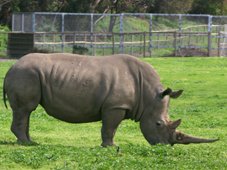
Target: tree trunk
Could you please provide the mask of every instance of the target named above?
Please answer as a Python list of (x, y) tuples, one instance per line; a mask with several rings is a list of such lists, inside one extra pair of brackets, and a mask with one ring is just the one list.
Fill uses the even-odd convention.
[(108, 31), (111, 32), (113, 32), (114, 24), (115, 26), (116, 16), (112, 16), (111, 14), (110, 18), (109, 27)]

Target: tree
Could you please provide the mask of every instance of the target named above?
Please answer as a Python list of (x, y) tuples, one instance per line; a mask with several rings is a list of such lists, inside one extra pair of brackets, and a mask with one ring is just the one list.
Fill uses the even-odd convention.
[(224, 0), (214, 0), (216, 1), (212, 0), (194, 0), (192, 7), (192, 9), (190, 13), (199, 14), (204, 14), (219, 15), (223, 14), (224, 10), (224, 6), (225, 7), (225, 9), (227, 4), (223, 2), (227, 2)]
[(10, 14), (11, 12), (9, 6), (11, 5), (9, 5), (12, 0), (2, 0), (4, 1), (0, 2), (0, 24), (3, 25), (9, 25), (10, 23)]
[(222, 2), (221, 11), (221, 15), (227, 15), (227, 0), (223, 0)]
[(87, 13), (96, 12), (96, 7), (104, 0), (66, 0), (66, 1), (63, 6), (61, 10), (59, 11), (64, 12), (81, 13)]
[[(103, 1), (100, 1), (99, 5), (97, 6), (96, 7), (96, 12), (103, 13), (109, 13), (113, 14), (122, 13), (145, 13), (150, 9), (153, 4), (154, 0), (107, 0)], [(110, 19), (108, 32), (112, 32), (116, 21), (116, 17), (115, 16), (111, 16)]]
[(179, 0), (155, 0), (154, 4), (151, 8), (149, 12), (156, 13), (188, 13), (191, 9), (193, 2), (193, 0), (183, 0), (185, 1)]
[[(7, 3), (0, 3), (0, 5), (2, 4), (2, 9), (0, 12), (0, 24), (6, 25), (10, 25), (11, 23), (11, 16), (13, 12), (38, 12), (36, 11), (45, 12), (51, 12), (60, 11), (63, 6), (66, 2), (66, 0), (12, 0), (10, 1), (8, 0)], [(5, 2), (6, 2), (6, 0), (2, 1)]]

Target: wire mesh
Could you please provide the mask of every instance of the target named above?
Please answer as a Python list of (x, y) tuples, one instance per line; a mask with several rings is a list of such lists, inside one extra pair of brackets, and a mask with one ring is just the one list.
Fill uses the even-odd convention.
[(45, 33), (43, 34), (35, 34), (35, 42), (34, 44), (40, 48), (47, 48), (59, 52), (73, 52), (76, 46), (87, 49), (86, 52), (91, 55), (98, 55), (118, 53), (126, 53), (138, 56), (164, 56), (179, 55), (183, 56), (200, 55), (219, 55), (224, 39), (224, 25), (227, 24), (227, 17), (223, 16), (200, 15), (178, 14), (149, 14), (133, 13), (111, 14), (56, 13), (43, 13), (37, 12), (35, 13), (15, 13), (13, 16), (13, 32), (24, 32)]

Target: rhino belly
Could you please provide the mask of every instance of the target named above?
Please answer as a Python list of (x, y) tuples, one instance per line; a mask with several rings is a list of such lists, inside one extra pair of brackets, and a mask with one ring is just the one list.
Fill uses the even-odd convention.
[(41, 104), (47, 113), (48, 114), (60, 120), (72, 123), (81, 123), (92, 122), (101, 120), (101, 116), (100, 111), (101, 101), (97, 98), (96, 98), (94, 94), (90, 94), (93, 92), (86, 92), (86, 93), (80, 90), (77, 90), (73, 89), (69, 90), (69, 88), (61, 89), (62, 90), (51, 88), (53, 89), (44, 89), (43, 91)]
[(66, 104), (64, 107), (58, 106), (57, 107), (54, 103), (50, 103), (48, 104), (44, 104), (42, 105), (43, 107), (47, 113), (49, 115), (60, 120), (71, 123), (85, 123), (99, 121), (101, 120), (101, 114), (98, 113), (94, 111), (88, 111), (87, 109), (78, 107), (76, 108)]

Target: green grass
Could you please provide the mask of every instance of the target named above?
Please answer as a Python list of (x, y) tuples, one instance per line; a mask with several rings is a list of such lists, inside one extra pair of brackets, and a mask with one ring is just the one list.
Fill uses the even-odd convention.
[[(104, 148), (100, 147), (100, 131), (101, 123), (77, 124), (71, 124), (59, 121), (47, 115), (40, 106), (31, 116), (30, 134), (37, 145), (27, 146), (18, 145), (14, 136), (9, 130), (11, 122), (11, 111), (4, 108), (3, 102), (0, 102), (0, 169), (68, 169), (136, 169), (200, 169), (227, 169), (227, 112), (227, 58), (147, 58), (143, 60), (152, 64), (158, 72), (165, 87), (170, 87), (174, 89), (184, 89), (183, 95), (178, 99), (171, 101), (170, 108), (170, 117), (174, 120), (182, 117), (183, 122), (179, 129), (187, 133), (197, 136), (212, 138), (220, 138), (220, 141), (210, 144), (206, 144), (176, 145), (172, 147), (167, 145), (150, 146), (143, 137), (140, 131), (138, 124), (129, 120), (122, 122), (116, 134), (115, 141), (121, 147), (118, 153), (116, 147), (112, 147)], [(6, 72), (13, 62), (0, 62), (0, 94), (2, 97), (2, 82)]]

